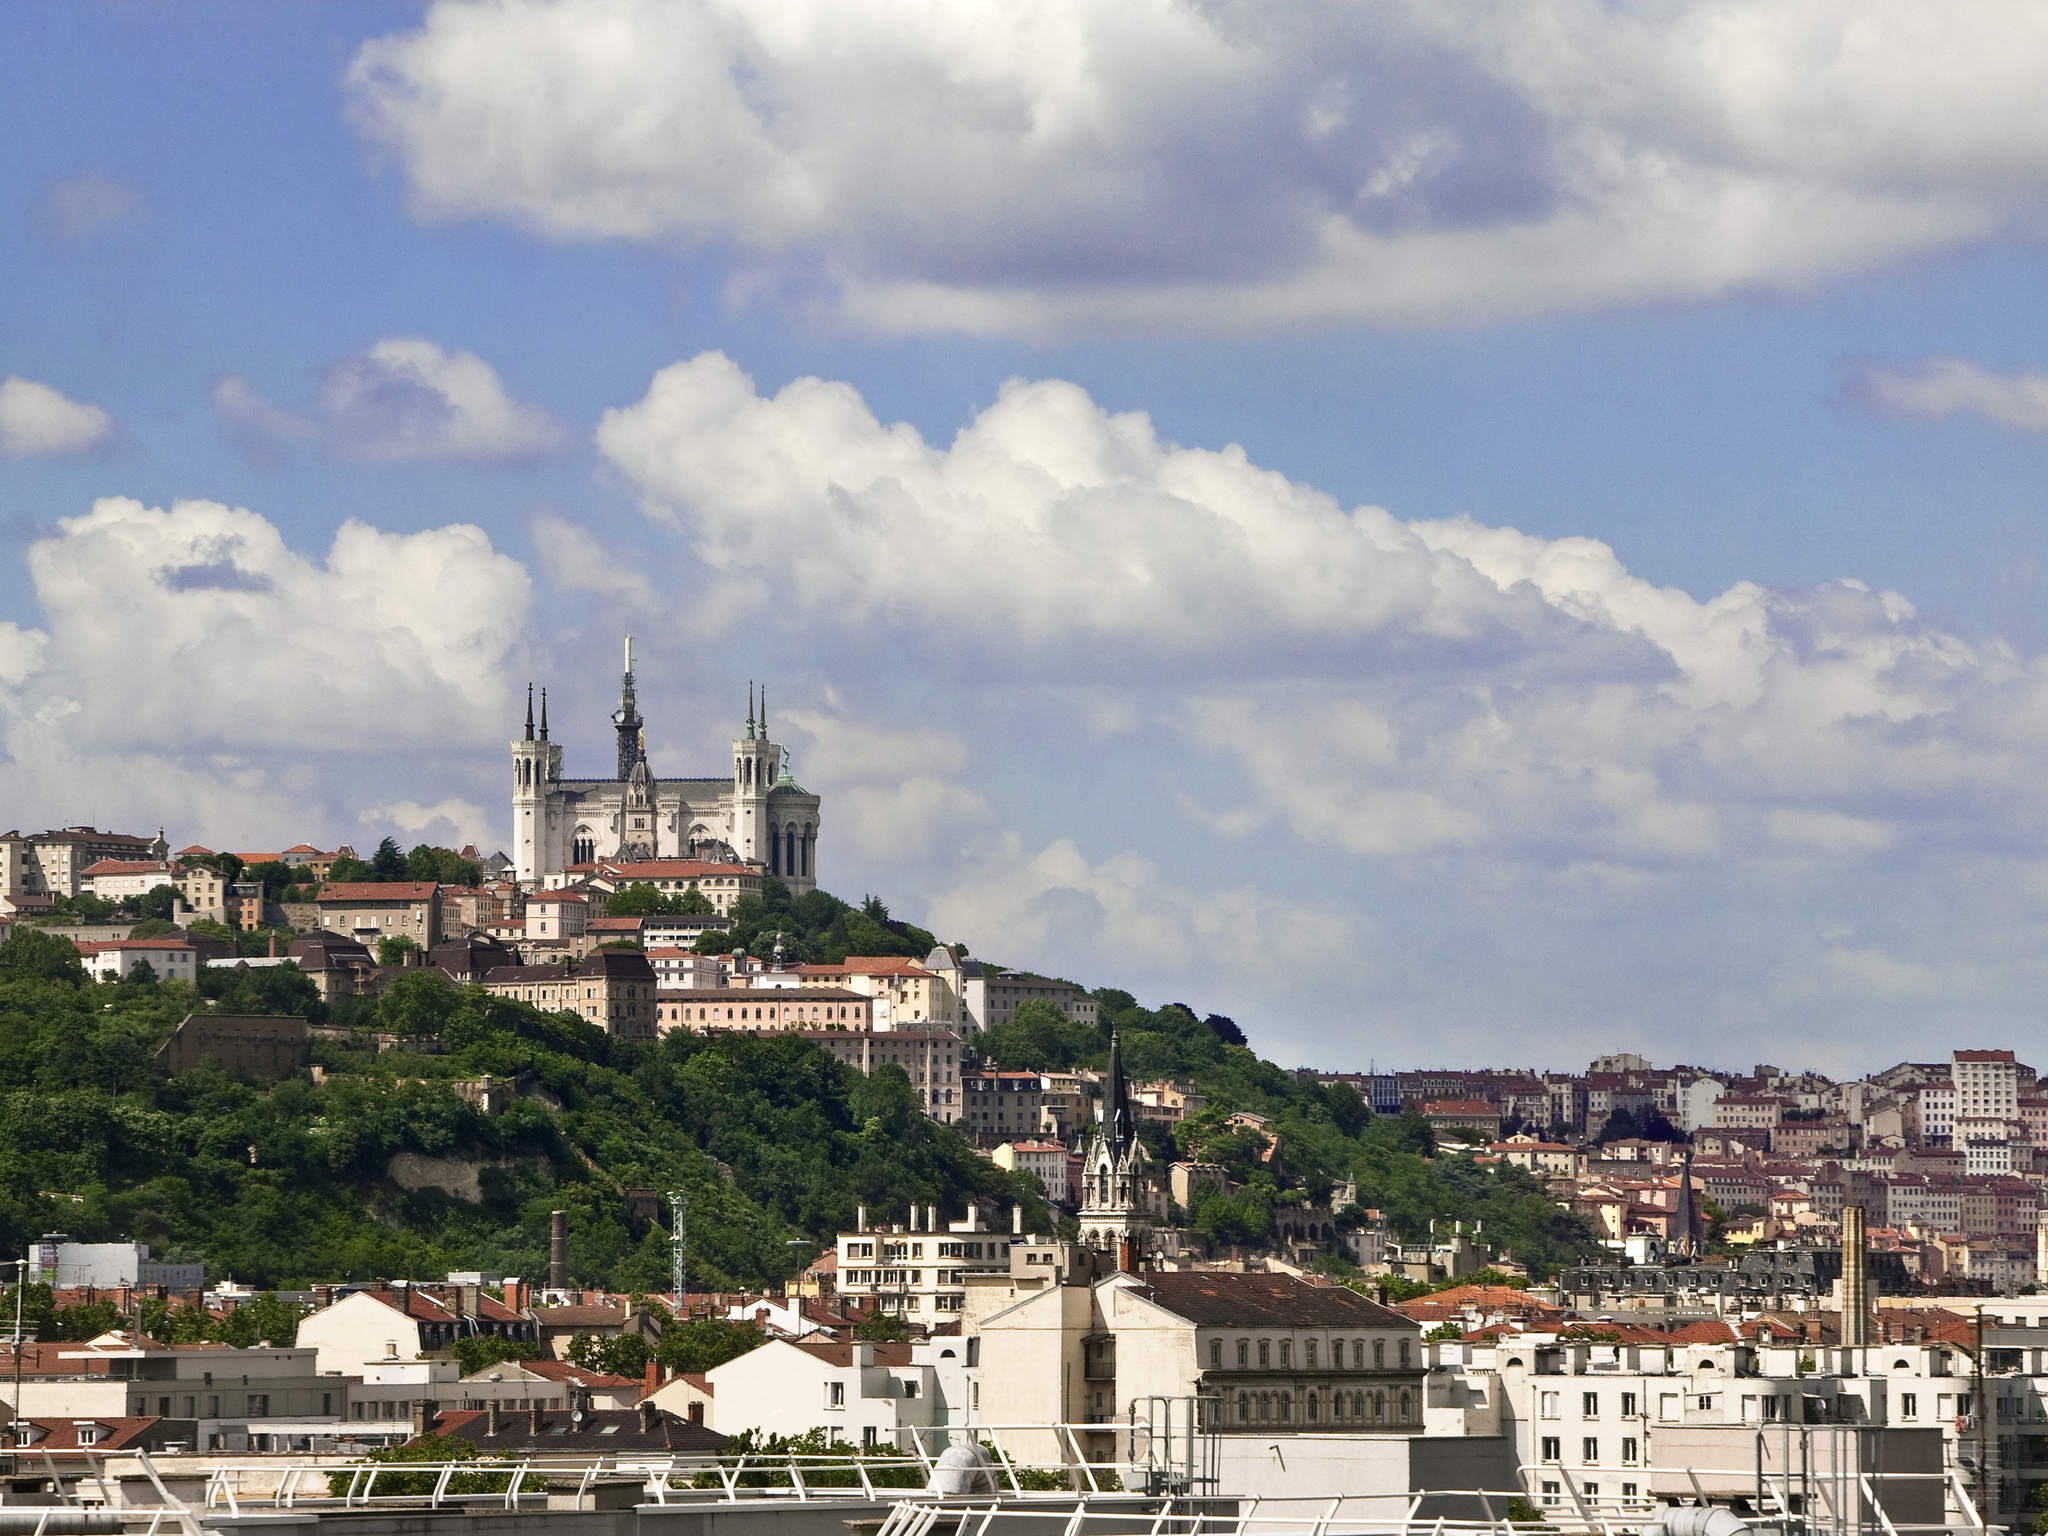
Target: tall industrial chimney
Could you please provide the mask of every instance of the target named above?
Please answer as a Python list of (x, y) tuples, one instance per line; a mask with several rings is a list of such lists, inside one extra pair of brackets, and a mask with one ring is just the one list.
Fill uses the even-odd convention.
[(1840, 1338), (1844, 1348), (1865, 1348), (1868, 1343), (1868, 1317), (1869, 1305), (1864, 1207), (1859, 1204), (1846, 1204), (1841, 1212), (1841, 1234), (1843, 1265), (1842, 1308)]
[(552, 1290), (565, 1292), (568, 1286), (567, 1239), (567, 1212), (560, 1210), (551, 1212), (551, 1225), (549, 1271), (549, 1285)]

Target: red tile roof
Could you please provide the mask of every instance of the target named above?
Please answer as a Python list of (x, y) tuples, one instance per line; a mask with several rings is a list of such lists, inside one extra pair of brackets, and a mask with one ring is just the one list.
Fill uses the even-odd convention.
[(100, 859), (80, 872), (83, 877), (102, 875), (135, 874), (153, 872), (172, 873), (173, 867), (167, 863), (153, 860), (131, 861), (112, 859)]
[(596, 867), (606, 872), (630, 879), (683, 879), (710, 876), (749, 876), (759, 880), (761, 873), (742, 864), (715, 863), (677, 859), (621, 863), (608, 860), (600, 861)]
[(323, 884), (315, 901), (321, 903), (335, 902), (355, 904), (379, 902), (415, 902), (435, 899), (438, 889), (437, 882), (330, 882)]

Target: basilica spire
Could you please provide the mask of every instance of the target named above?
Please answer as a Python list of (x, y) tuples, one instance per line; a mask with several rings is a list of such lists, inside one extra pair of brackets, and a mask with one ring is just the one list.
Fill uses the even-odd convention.
[(541, 691), (541, 706), (539, 730), (539, 738), (542, 742), (546, 742), (548, 738), (547, 693), (544, 686)]
[(630, 778), (633, 768), (644, 758), (644, 741), (643, 722), (637, 711), (632, 663), (632, 636), (626, 635), (624, 643), (624, 665), (621, 706), (613, 715), (617, 736), (617, 778), (622, 782)]
[(533, 685), (530, 680), (528, 687), (526, 705), (525, 733), (524, 740), (531, 741), (535, 739), (535, 731), (533, 705)]
[(747, 728), (746, 735), (748, 740), (755, 740), (754, 689), (754, 685), (750, 679), (748, 684), (749, 694), (748, 712), (746, 724)]
[(765, 682), (761, 685), (759, 731), (761, 740), (769, 740), (768, 720), (766, 702), (766, 687)]
[(1136, 1139), (1135, 1117), (1120, 1059), (1120, 1034), (1113, 1032), (1107, 1072), (1104, 1081), (1103, 1132), (1114, 1152), (1119, 1155)]

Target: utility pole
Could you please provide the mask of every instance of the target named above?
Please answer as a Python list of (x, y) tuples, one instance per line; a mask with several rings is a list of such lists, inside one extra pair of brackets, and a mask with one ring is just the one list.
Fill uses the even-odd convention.
[(672, 1283), (674, 1291), (675, 1315), (679, 1320), (687, 1317), (686, 1286), (687, 1223), (688, 1198), (682, 1190), (672, 1190), (668, 1196), (672, 1213), (671, 1247), (672, 1253)]

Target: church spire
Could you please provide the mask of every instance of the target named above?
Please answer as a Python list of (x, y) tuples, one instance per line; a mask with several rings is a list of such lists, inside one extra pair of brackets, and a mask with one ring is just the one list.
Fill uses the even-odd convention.
[(765, 682), (761, 685), (759, 730), (761, 739), (765, 741), (769, 739), (769, 735), (766, 702), (766, 687)]
[(632, 636), (626, 635), (624, 645), (624, 665), (621, 706), (613, 715), (617, 736), (617, 778), (622, 782), (631, 777), (633, 767), (644, 758), (643, 721), (637, 712), (632, 664)]
[(747, 740), (755, 740), (754, 685), (750, 679), (748, 686), (749, 690), (749, 697), (747, 721)]
[(1135, 1118), (1120, 1058), (1120, 1034), (1113, 1032), (1107, 1072), (1104, 1081), (1105, 1094), (1103, 1112), (1104, 1133), (1114, 1152), (1120, 1156), (1136, 1138)]
[(535, 739), (535, 731), (533, 705), (533, 685), (530, 680), (528, 687), (526, 706), (525, 735), (524, 740), (531, 741)]
[(547, 692), (544, 686), (541, 691), (541, 706), (539, 730), (539, 738), (542, 742), (546, 742), (548, 738)]

